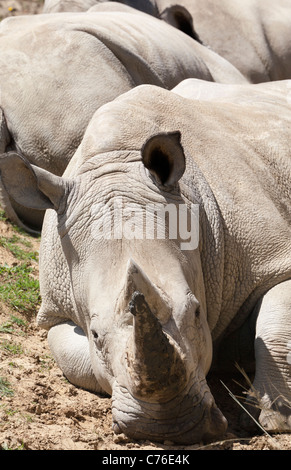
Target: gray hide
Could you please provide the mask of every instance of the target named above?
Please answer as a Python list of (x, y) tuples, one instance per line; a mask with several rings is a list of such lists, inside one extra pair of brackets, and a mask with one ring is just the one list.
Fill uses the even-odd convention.
[(291, 47), (289, 39), (291, 24), (291, 5), (289, 0), (279, 0), (275, 2), (270, 0), (227, 0), (177, 0), (155, 0), (159, 12), (158, 16), (170, 24), (180, 29), (196, 38), (236, 66), (250, 82), (257, 83), (291, 78)]
[[(248, 398), (256, 401), (251, 411), (267, 431), (290, 431), (291, 376), (290, 371), (291, 315), (291, 232), (290, 221), (291, 155), (290, 150), (291, 130), (290, 81), (256, 85), (222, 85), (196, 80), (183, 83), (172, 91), (149, 85), (137, 87), (102, 107), (95, 113), (78, 148), (62, 178), (31, 165), (14, 153), (1, 158), (1, 171), (4, 183), (12, 192), (13, 198), (24, 198), (27, 205), (50, 207), (45, 216), (40, 255), (40, 278), (42, 303), (37, 322), (49, 331), (49, 343), (57, 363), (71, 382), (97, 392), (112, 394), (113, 429), (117, 433), (122, 432), (134, 439), (148, 439), (186, 444), (221, 437), (226, 429), (226, 421), (217, 407), (206, 380), (211, 365), (226, 368), (238, 361), (245, 361), (249, 366), (252, 349), (255, 353), (254, 393)], [(154, 203), (160, 207), (187, 211), (188, 231), (173, 231), (175, 220), (170, 217), (165, 236), (152, 236), (144, 224)], [(22, 172), (22, 184), (12, 188), (9, 183), (15, 170)], [(186, 247), (181, 243), (199, 232), (199, 244)], [(156, 217), (156, 229), (162, 226), (162, 217)], [(199, 207), (199, 218), (190, 218)]]
[[(80, 12), (89, 10), (90, 8), (104, 4), (114, 4), (117, 2), (109, 2), (105, 0), (45, 0), (43, 8), (43, 13), (70, 12), (76, 11)], [(158, 10), (156, 4), (156, 0), (140, 0), (136, 1), (130, 0), (124, 0), (118, 3), (130, 6), (138, 10), (143, 12), (158, 17)]]
[[(80, 142), (89, 120), (97, 109), (120, 94), (142, 83), (149, 83), (170, 89), (188, 76), (224, 82), (243, 81), (241, 74), (223, 59), (161, 21), (122, 5), (124, 12), (103, 12), (100, 4), (100, 11), (89, 13), (70, 13), (16, 17), (4, 20), (0, 27), (0, 104), (1, 132), (0, 139), (1, 151), (13, 149), (23, 154), (32, 163), (61, 176)], [(43, 212), (29, 210), (9, 199), (1, 184), (1, 204), (10, 219), (28, 230), (40, 230)]]
[(45, 0), (43, 7), (43, 13), (47, 13), (68, 12), (81, 12), (86, 11), (93, 6), (96, 5), (96, 0)]
[[(120, 3), (128, 5), (164, 20), (212, 49), (237, 67), (251, 83), (257, 83), (291, 78), (291, 47), (289, 38), (291, 25), (291, 5), (289, 0), (243, 0), (177, 0), (119, 0)], [(87, 9), (87, 5), (81, 0), (54, 0), (54, 8), (58, 8), (58, 11), (70, 11), (77, 3), (79, 9)], [(93, 0), (89, 3), (99, 4), (102, 0)]]

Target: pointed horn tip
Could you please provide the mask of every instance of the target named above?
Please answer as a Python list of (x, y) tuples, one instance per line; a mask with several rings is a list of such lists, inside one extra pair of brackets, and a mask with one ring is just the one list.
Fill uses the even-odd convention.
[(140, 312), (140, 308), (145, 301), (144, 295), (137, 291), (135, 291), (132, 296), (131, 300), (129, 303), (129, 309), (130, 313), (135, 317), (139, 310)]

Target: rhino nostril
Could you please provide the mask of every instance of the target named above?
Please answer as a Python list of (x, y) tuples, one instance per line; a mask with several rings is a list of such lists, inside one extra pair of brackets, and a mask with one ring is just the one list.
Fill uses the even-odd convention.
[(198, 318), (200, 317), (200, 305), (198, 305), (198, 307), (196, 309), (195, 313), (195, 317)]

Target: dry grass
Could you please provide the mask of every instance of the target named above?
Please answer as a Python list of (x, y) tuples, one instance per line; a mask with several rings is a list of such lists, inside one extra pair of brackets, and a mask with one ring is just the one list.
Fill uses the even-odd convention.
[[(233, 393), (226, 385), (223, 381), (220, 381), (231, 397), (248, 416), (255, 424), (262, 433), (267, 437), (269, 442), (274, 450), (281, 450), (281, 446), (277, 441), (275, 436), (271, 436), (270, 434), (251, 413), (249, 410), (252, 409), (256, 409), (258, 414), (262, 411), (268, 411), (262, 403), (261, 397), (259, 393), (253, 385), (251, 380), (246, 372), (236, 363), (236, 367), (243, 377), (248, 387), (242, 385), (236, 380), (233, 381), (243, 389), (242, 396), (238, 396)], [(283, 398), (278, 391), (278, 396), (271, 405), (274, 405), (280, 398)], [(291, 408), (291, 404), (289, 401), (287, 406)], [(284, 396), (284, 402), (286, 399)]]

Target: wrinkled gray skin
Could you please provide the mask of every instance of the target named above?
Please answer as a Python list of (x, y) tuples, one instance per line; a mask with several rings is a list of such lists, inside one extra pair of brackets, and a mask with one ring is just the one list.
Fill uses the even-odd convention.
[[(290, 431), (291, 374), (290, 365), (291, 321), (291, 243), (290, 210), (291, 166), (290, 143), (291, 134), (290, 81), (256, 85), (224, 85), (189, 79), (170, 91), (148, 85), (137, 87), (102, 107), (94, 114), (82, 141), (62, 178), (30, 164), (14, 152), (3, 156), (0, 161), (3, 183), (13, 197), (29, 207), (50, 208), (45, 215), (40, 254), (40, 278), (42, 305), (38, 315), (38, 324), (49, 331), (48, 338), (54, 357), (65, 375), (72, 383), (96, 392), (112, 394), (113, 429), (117, 433), (122, 432), (134, 439), (168, 440), (185, 444), (222, 436), (228, 424), (216, 405), (206, 380), (210, 365), (224, 367), (241, 359), (249, 362), (249, 351), (254, 349), (256, 365), (254, 385), (259, 406), (251, 410), (267, 431)], [(106, 238), (97, 227), (108, 227), (108, 211), (122, 204), (122, 208), (139, 207), (143, 211), (148, 203), (199, 204), (199, 248), (191, 250), (181, 250), (180, 239), (129, 239), (128, 235), (120, 236), (120, 227), (129, 220), (115, 217), (115, 237)], [(22, 173), (18, 186), (11, 185), (15, 172)]]
[[(289, 39), (291, 24), (291, 5), (289, 0), (243, 0), (119, 0), (121, 4), (126, 4), (163, 20), (205, 44), (237, 67), (251, 83), (257, 83), (291, 78), (291, 48)], [(80, 10), (87, 10), (88, 5), (99, 4), (104, 0), (92, 0), (87, 3), (82, 0), (52, 0), (48, 2), (48, 12), (52, 3), (52, 11), (69, 11), (76, 7)]]
[[(3, 20), (0, 29), (0, 106), (0, 152), (15, 149), (20, 152), (32, 163), (58, 175), (62, 174), (80, 142), (89, 120), (97, 109), (120, 94), (142, 83), (149, 83), (170, 89), (186, 77), (195, 77), (223, 82), (244, 81), (240, 73), (223, 59), (171, 27), (154, 18), (122, 5), (123, 11), (103, 12), (101, 4), (97, 13), (70, 13), (16, 17)], [(0, 201), (10, 219), (27, 230), (33, 232), (41, 227), (43, 212), (27, 209), (10, 199), (1, 184)]]
[(96, 0), (61, 0), (63, 1), (57, 0), (45, 0), (43, 7), (43, 13), (69, 12), (83, 12), (96, 5)]
[(243, 0), (218, 0), (164, 0), (156, 0), (160, 18), (191, 35), (199, 38), (201, 42), (225, 58), (238, 68), (251, 83), (258, 83), (291, 78), (291, 47), (289, 38), (291, 26), (291, 5), (289, 0)]

